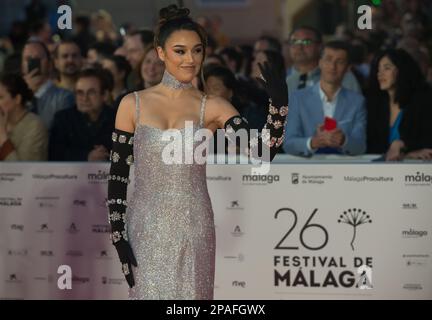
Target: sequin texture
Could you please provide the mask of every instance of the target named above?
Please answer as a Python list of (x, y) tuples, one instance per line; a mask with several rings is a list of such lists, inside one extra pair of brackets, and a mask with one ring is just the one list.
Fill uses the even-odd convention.
[[(170, 142), (162, 141), (163, 130), (151, 127), (138, 125), (134, 135), (134, 160), (133, 173), (135, 177), (135, 187), (133, 195), (128, 199), (129, 205), (126, 212), (126, 223), (131, 246), (139, 267), (132, 266), (136, 285), (129, 290), (129, 299), (213, 299), (215, 260), (215, 234), (213, 213), (206, 180), (206, 165), (194, 163), (188, 164), (165, 164), (162, 159), (162, 150)], [(184, 143), (193, 143), (193, 151), (201, 142), (188, 141), (194, 137), (186, 134), (186, 130), (180, 130)], [(203, 126), (201, 118), (200, 123), (194, 125), (194, 132)], [(206, 104), (204, 98), (201, 108)]]
[(113, 152), (112, 156), (112, 160), (115, 164), (116, 163), (119, 161), (120, 157), (118, 153), (117, 152)]
[(162, 84), (170, 88), (178, 90), (181, 89), (187, 89), (192, 87), (193, 86), (192, 83), (183, 83), (179, 81), (172, 75), (166, 70), (165, 69), (161, 82)]

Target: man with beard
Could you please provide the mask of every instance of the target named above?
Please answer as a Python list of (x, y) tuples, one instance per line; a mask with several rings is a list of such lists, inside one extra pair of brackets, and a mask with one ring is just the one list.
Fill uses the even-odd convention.
[(38, 40), (33, 39), (26, 42), (23, 49), (21, 59), (21, 70), (23, 77), (27, 84), (34, 94), (30, 108), (30, 110), (40, 116), (47, 129), (50, 130), (54, 116), (57, 111), (74, 106), (74, 97), (73, 92), (57, 87), (50, 78), (52, 65), (50, 52), (44, 43)]
[(56, 68), (58, 72), (57, 86), (72, 91), (74, 90), (78, 74), (81, 69), (83, 61), (80, 49), (78, 45), (73, 41), (67, 40), (69, 41), (62, 41), (57, 47), (54, 53), (54, 63)]
[(141, 82), (140, 73), (140, 67), (143, 60), (144, 56), (148, 49), (153, 43), (154, 35), (153, 31), (144, 29), (142, 30), (137, 30), (126, 36), (124, 44), (125, 49), (126, 53), (126, 58), (131, 66), (133, 71), (129, 75), (127, 81), (127, 86), (129, 90), (134, 90), (140, 87)]

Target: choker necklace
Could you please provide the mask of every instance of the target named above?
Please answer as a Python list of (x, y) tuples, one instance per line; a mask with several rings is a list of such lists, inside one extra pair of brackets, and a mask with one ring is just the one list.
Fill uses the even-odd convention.
[(166, 86), (173, 89), (187, 89), (192, 87), (192, 83), (183, 83), (179, 81), (172, 75), (166, 70), (165, 69), (161, 83)]

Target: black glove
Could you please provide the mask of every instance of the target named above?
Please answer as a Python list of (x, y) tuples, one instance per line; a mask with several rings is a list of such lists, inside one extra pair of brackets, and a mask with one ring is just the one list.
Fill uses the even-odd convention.
[(288, 113), (288, 89), (285, 78), (285, 70), (278, 70), (276, 67), (265, 62), (264, 65), (258, 64), (263, 78), (257, 78), (264, 88), (269, 96), (269, 113), (267, 117), (267, 121), (264, 127), (265, 131), (255, 137), (251, 137), (249, 133), (249, 127), (246, 119), (237, 115), (228, 119), (224, 125), (226, 132), (226, 136), (229, 141), (237, 145), (236, 133), (241, 129), (245, 129), (248, 134), (248, 148), (243, 152), (253, 157), (261, 154), (264, 149), (269, 158), (264, 158), (265, 161), (272, 161), (274, 158), (283, 142), (285, 135), (286, 118)]
[(132, 288), (135, 284), (133, 273), (131, 265), (133, 265), (137, 268), (137, 262), (134, 255), (132, 251), (132, 249), (128, 241), (122, 240), (115, 244), (114, 245), (117, 251), (120, 261), (122, 264), (122, 271), (130, 288)]
[(271, 99), (272, 105), (277, 108), (288, 105), (288, 89), (286, 81), (285, 70), (280, 70), (272, 64), (265, 62), (264, 65), (258, 64), (263, 78), (256, 78), (258, 82), (262, 85), (267, 93)]
[(110, 156), (111, 165), (110, 168), (110, 174), (108, 177), (108, 198), (107, 205), (109, 209), (109, 214), (108, 219), (112, 229), (111, 240), (117, 251), (122, 265), (122, 271), (125, 276), (130, 288), (135, 285), (131, 265), (138, 266), (129, 242), (126, 227), (126, 212), (127, 204), (126, 200), (127, 192), (127, 187), (129, 183), (129, 175), (130, 167), (133, 162), (133, 133), (115, 129), (112, 135), (113, 144)]

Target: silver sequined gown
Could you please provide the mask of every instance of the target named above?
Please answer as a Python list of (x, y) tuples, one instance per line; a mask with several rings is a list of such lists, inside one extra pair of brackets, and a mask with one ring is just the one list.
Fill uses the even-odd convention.
[[(214, 218), (206, 181), (206, 164), (165, 164), (162, 160), (162, 150), (170, 142), (162, 141), (163, 129), (137, 124), (134, 136), (134, 167), (135, 187), (133, 195), (129, 201), (126, 224), (130, 242), (138, 264), (133, 270), (136, 285), (129, 292), (129, 299), (213, 299), (215, 260), (215, 237)], [(205, 104), (205, 95), (201, 103), (200, 124), (194, 124), (194, 132), (203, 126), (203, 119)], [(137, 119), (139, 119), (139, 98), (136, 92)], [(187, 136), (184, 129), (180, 130), (183, 140)], [(194, 150), (199, 143), (195, 141), (193, 145)]]

